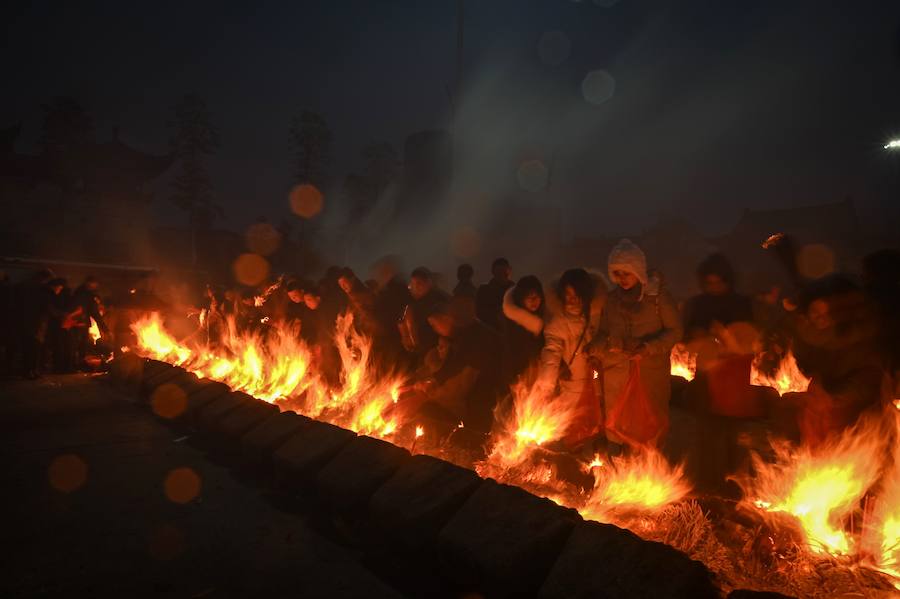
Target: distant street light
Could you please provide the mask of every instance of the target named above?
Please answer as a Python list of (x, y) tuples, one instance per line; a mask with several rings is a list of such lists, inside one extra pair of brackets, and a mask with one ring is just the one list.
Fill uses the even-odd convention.
[(895, 140), (890, 140), (887, 144), (883, 145), (885, 150), (889, 150), (900, 149), (900, 139), (893, 139)]

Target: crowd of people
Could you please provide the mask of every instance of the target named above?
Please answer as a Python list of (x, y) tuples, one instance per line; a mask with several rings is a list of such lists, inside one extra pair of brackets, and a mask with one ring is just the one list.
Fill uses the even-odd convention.
[(0, 275), (0, 299), (2, 319), (0, 323), (0, 368), (7, 374), (17, 373), (28, 379), (35, 379), (45, 372), (67, 373), (89, 369), (86, 360), (93, 350), (94, 341), (88, 332), (95, 322), (99, 334), (110, 334), (104, 317), (105, 309), (99, 293), (100, 285), (97, 278), (89, 276), (73, 290), (66, 279), (56, 276), (50, 269), (41, 269), (17, 284), (11, 284), (5, 274)]
[[(492, 263), (490, 280), (476, 286), (474, 269), (466, 263), (458, 267), (456, 287), (449, 293), (440, 288), (436, 274), (422, 266), (405, 277), (390, 259), (379, 263), (371, 280), (363, 281), (350, 268), (332, 267), (317, 282), (289, 276), (264, 289), (238, 290), (206, 286), (197, 331), (213, 346), (229, 333), (256, 332), (263, 334), (277, 322), (306, 342), (326, 382), (340, 384), (341, 360), (334, 339), (336, 318), (351, 313), (355, 330), (370, 340), (378, 374), (401, 375), (409, 383), (402, 389), (404, 404), (436, 421), (490, 432), (495, 417), (510, 408), (518, 388), (541, 394), (573, 413), (570, 426), (556, 446), (568, 452), (616, 454), (638, 445), (662, 445), (667, 435), (671, 395), (670, 352), (681, 341), (698, 357), (696, 379), (679, 397), (702, 425), (698, 443), (716, 478), (729, 466), (728, 447), (734, 443), (735, 421), (772, 417), (762, 397), (750, 383), (750, 367), (775, 370), (791, 351), (802, 373), (811, 380), (808, 391), (794, 401), (791, 414), (777, 423), (783, 434), (810, 444), (821, 443), (897, 396), (897, 374), (900, 367), (900, 253), (888, 249), (865, 257), (860, 278), (837, 273), (811, 282), (795, 277), (789, 289), (773, 286), (753, 296), (740, 295), (738, 278), (725, 256), (713, 254), (696, 268), (700, 293), (679, 304), (668, 290), (662, 273), (649, 268), (642, 249), (625, 239), (611, 250), (604, 274), (574, 267), (548, 282), (529, 274), (514, 280), (511, 264), (501, 257)], [(77, 368), (89, 342), (86, 332), (92, 318), (106, 332), (96, 279), (90, 277), (74, 291), (47, 270), (14, 287), (4, 284), (4, 364), (17, 364), (24, 377), (34, 377), (48, 364), (60, 372)]]
[[(510, 408), (517, 386), (551, 397), (573, 412), (572, 425), (557, 446), (565, 451), (618, 453), (636, 445), (661, 445), (666, 439), (672, 395), (670, 354), (676, 343), (684, 343), (697, 358), (697, 379), (679, 398), (710, 432), (698, 441), (709, 448), (707, 460), (728, 462), (727, 450), (719, 446), (733, 442), (735, 421), (770, 416), (764, 399), (750, 383), (750, 365), (775, 370), (791, 350), (801, 370), (812, 382), (789, 419), (778, 422), (783, 434), (816, 444), (855, 422), (859, 415), (893, 397), (898, 365), (898, 253), (889, 249), (866, 257), (861, 280), (839, 273), (814, 281), (797, 280), (790, 288), (770, 287), (752, 297), (740, 294), (735, 270), (721, 253), (708, 257), (696, 269), (699, 294), (679, 304), (668, 291), (663, 274), (648, 267), (643, 251), (629, 240), (622, 240), (610, 253), (605, 274), (577, 268), (564, 271), (556, 280), (543, 282), (531, 274), (514, 280), (510, 262), (500, 257), (492, 263), (490, 280), (476, 286), (473, 266), (460, 264), (452, 293), (441, 289), (436, 275), (424, 266), (414, 269), (407, 280), (389, 260), (379, 265), (372, 280), (363, 281), (349, 268), (331, 267), (318, 282), (290, 278), (260, 306), (258, 290), (235, 295), (209, 288), (203, 309), (208, 311), (207, 329), (223, 326), (230, 314), (239, 327), (264, 329), (268, 323), (289, 322), (314, 351), (317, 366), (330, 382), (339, 383), (341, 362), (333, 340), (335, 317), (351, 312), (357, 332), (371, 339), (378, 372), (405, 375), (404, 402), (433, 419), (489, 432), (497, 414)], [(726, 466), (714, 464), (707, 469), (718, 472)]]

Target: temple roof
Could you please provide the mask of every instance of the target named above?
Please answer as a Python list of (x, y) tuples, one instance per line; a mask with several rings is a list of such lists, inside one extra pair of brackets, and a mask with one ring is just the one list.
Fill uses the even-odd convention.
[(768, 235), (777, 232), (794, 233), (809, 232), (821, 237), (837, 238), (855, 235), (858, 231), (858, 220), (853, 202), (849, 198), (840, 202), (784, 209), (762, 210), (745, 210), (741, 218), (732, 231), (732, 235), (749, 235), (763, 239)]
[(37, 156), (14, 153), (13, 146), (22, 126), (17, 125), (0, 130), (0, 176), (22, 178), (34, 182), (45, 181), (95, 192), (113, 192), (130, 191), (161, 176), (176, 161), (173, 154), (160, 155), (148, 154), (120, 141), (116, 133), (109, 142), (92, 142), (75, 151), (68, 152), (60, 156), (50, 156), (45, 153)]
[(72, 165), (89, 187), (91, 183), (98, 184), (109, 180), (130, 181), (138, 184), (154, 180), (164, 173), (175, 161), (173, 154), (163, 155), (147, 154), (124, 143), (115, 137), (111, 141), (92, 144), (76, 155)]

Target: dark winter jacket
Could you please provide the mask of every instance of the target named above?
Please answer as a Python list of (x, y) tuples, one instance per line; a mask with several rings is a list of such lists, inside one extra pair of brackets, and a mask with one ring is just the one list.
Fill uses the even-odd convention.
[(505, 292), (515, 284), (512, 281), (500, 282), (495, 279), (491, 279), (488, 283), (481, 285), (478, 289), (476, 297), (476, 313), (477, 317), (481, 322), (494, 329), (499, 331), (502, 315), (502, 309), (503, 299)]
[(709, 332), (714, 322), (727, 325), (737, 322), (753, 322), (753, 310), (750, 298), (733, 293), (721, 296), (716, 296), (705, 294), (697, 295), (689, 299), (684, 309), (684, 330), (688, 339), (700, 334)]
[(545, 342), (543, 331), (544, 323), (543, 318), (515, 304), (512, 298), (512, 288), (505, 293), (503, 303), (503, 316), (501, 332), (502, 338), (502, 358), (501, 377), (504, 384), (508, 385), (514, 382), (531, 366), (537, 364)]

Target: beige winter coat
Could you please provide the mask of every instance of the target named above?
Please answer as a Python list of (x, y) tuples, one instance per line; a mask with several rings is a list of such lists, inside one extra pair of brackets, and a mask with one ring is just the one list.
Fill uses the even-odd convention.
[[(592, 378), (594, 372), (588, 363), (587, 349), (591, 342), (598, 327), (606, 298), (606, 285), (604, 279), (591, 273), (595, 279), (596, 287), (595, 296), (592, 301), (586, 331), (584, 316), (570, 316), (557, 302), (547, 301), (551, 314), (544, 328), (545, 344), (540, 356), (540, 368), (538, 382), (546, 388), (553, 388), (558, 382), (561, 392), (561, 399), (576, 400), (582, 392), (586, 381)], [(572, 375), (570, 380), (558, 380), (561, 361), (568, 363)], [(585, 336), (578, 345), (583, 330)]]
[[(672, 347), (682, 338), (682, 326), (677, 307), (669, 292), (662, 287), (658, 280), (651, 278), (638, 301), (628, 301), (625, 291), (617, 286), (608, 294), (606, 305), (590, 352), (602, 360), (605, 408), (607, 414), (613, 410), (628, 379), (631, 365), (629, 350), (633, 350), (643, 344), (642, 356), (639, 362), (642, 383), (652, 404), (667, 420), (670, 395), (670, 354)], [(607, 433), (611, 441), (622, 442), (615, 435)], [(624, 351), (610, 351), (617, 348)]]

